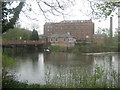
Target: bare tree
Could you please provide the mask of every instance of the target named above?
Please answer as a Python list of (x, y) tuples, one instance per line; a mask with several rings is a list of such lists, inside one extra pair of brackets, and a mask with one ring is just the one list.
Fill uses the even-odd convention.
[(35, 23), (33, 23), (32, 28), (32, 29), (37, 30), (39, 27), (39, 25)]
[[(29, 19), (31, 20), (38, 21), (38, 17), (32, 17), (28, 15), (30, 14), (39, 15), (37, 16), (42, 15), (43, 15), (45, 20), (51, 20), (51, 16), (62, 16), (63, 18), (67, 15), (70, 15), (64, 11), (66, 10), (64, 9), (71, 7), (69, 6), (74, 6), (75, 4), (75, 0), (34, 0), (30, 1), (27, 1), (25, 2), (24, 9), (22, 9), (21, 13), (25, 15), (23, 16), (25, 16)], [(33, 6), (33, 2), (36, 6), (37, 8), (38, 6), (38, 10), (34, 10), (32, 4)]]
[[(37, 13), (32, 8), (32, 3), (33, 1), (34, 2), (38, 5), (40, 14), (42, 13), (42, 15), (46, 18), (44, 19), (50, 20), (49, 14), (51, 14), (57, 16), (62, 15), (64, 18), (65, 13), (63, 12), (65, 9), (66, 8), (69, 6), (73, 5), (74, 4), (74, 0), (32, 0), (32, 2), (27, 1), (29, 0), (24, 1), (26, 2), (19, 2), (19, 4), (16, 8), (10, 9), (8, 10), (12, 11), (13, 10), (12, 14), (14, 15), (8, 20), (5, 18), (9, 16), (7, 15), (11, 13), (7, 13), (6, 15), (6, 10), (7, 6), (5, 3), (7, 2), (2, 2), (0, 3), (5, 4), (4, 7), (5, 9), (2, 11), (3, 15), (2, 19), (3, 25), (2, 33), (3, 33), (10, 29), (11, 28), (13, 28), (14, 24), (18, 21), (20, 13), (22, 13), (28, 18), (32, 20), (36, 20), (37, 21), (38, 19), (34, 17), (32, 19), (31, 16), (30, 16), (25, 12), (34, 12), (32, 13), (40, 15)], [(17, 2), (15, 1), (11, 2), (9, 2), (9, 5), (12, 5), (13, 2)], [(3, 12), (4, 10), (5, 12)]]

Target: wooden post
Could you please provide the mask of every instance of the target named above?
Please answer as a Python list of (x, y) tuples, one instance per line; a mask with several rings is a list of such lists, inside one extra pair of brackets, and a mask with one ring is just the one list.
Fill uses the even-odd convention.
[(120, 32), (120, 7), (118, 7), (118, 29)]
[(114, 36), (113, 35), (113, 34), (112, 27), (113, 29), (112, 17), (110, 17), (110, 37)]
[[(118, 60), (118, 86), (120, 88), (120, 76), (119, 76), (120, 75), (120, 60)], [(118, 7), (118, 29), (120, 33), (120, 6)], [(118, 55), (118, 58), (120, 58), (120, 56)], [(120, 42), (119, 39), (118, 42)], [(120, 48), (120, 46), (117, 47)], [(120, 34), (118, 33), (118, 34)], [(119, 35), (118, 36), (119, 36)]]

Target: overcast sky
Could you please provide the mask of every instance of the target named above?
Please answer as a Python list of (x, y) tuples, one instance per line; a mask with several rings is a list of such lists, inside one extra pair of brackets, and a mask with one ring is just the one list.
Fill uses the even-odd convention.
[[(19, 22), (21, 23), (21, 27), (31, 30), (32, 30), (32, 28), (33, 26), (40, 27), (36, 30), (40, 33), (38, 34), (43, 34), (43, 29), (44, 31), (43, 24), (44, 26), (45, 22), (49, 22), (50, 21), (46, 20), (39, 8), (37, 4), (31, 0), (31, 1), (28, 2), (29, 4), (30, 2), (32, 6), (31, 7), (32, 11), (27, 11), (26, 8), (23, 8), (23, 11), (25, 11), (25, 14), (21, 13), (20, 15), (20, 19)], [(89, 12), (87, 11), (90, 11), (90, 7), (89, 7), (87, 2), (84, 1), (86, 0), (75, 0), (77, 1), (75, 5), (75, 6), (68, 7), (65, 11), (66, 12), (70, 12), (68, 16), (65, 16), (63, 19), (63, 16), (58, 16), (58, 17), (53, 15), (49, 15), (49, 19), (50, 18), (52, 22), (59, 22), (63, 20), (87, 20), (91, 19), (91, 16), (89, 16), (85, 15)], [(93, 21), (95, 25), (95, 31), (97, 31), (98, 27), (105, 28), (109, 28), (110, 26), (110, 19), (108, 16), (107, 20), (104, 21), (103, 19), (100, 23), (99, 20), (94, 20), (93, 18)], [(115, 28), (118, 28), (118, 16), (116, 15), (114, 16), (113, 17), (113, 29), (115, 32)], [(14, 5), (15, 7), (15, 4)], [(116, 11), (117, 13), (117, 10)]]

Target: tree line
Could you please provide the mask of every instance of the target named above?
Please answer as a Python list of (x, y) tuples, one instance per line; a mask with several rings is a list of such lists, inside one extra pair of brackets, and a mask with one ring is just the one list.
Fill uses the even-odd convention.
[[(39, 36), (37, 30), (33, 29), (33, 31), (28, 30), (19, 28), (13, 28), (15, 29), (11, 29), (2, 35), (2, 39), (5, 40), (39, 40)], [(13, 37), (13, 33), (17, 35), (15, 35)]]

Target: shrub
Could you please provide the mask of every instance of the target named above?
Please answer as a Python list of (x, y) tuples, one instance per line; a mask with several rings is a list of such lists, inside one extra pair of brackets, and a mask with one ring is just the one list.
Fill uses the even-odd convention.
[(61, 47), (57, 45), (51, 45), (50, 50), (54, 52), (58, 52), (61, 51)]

